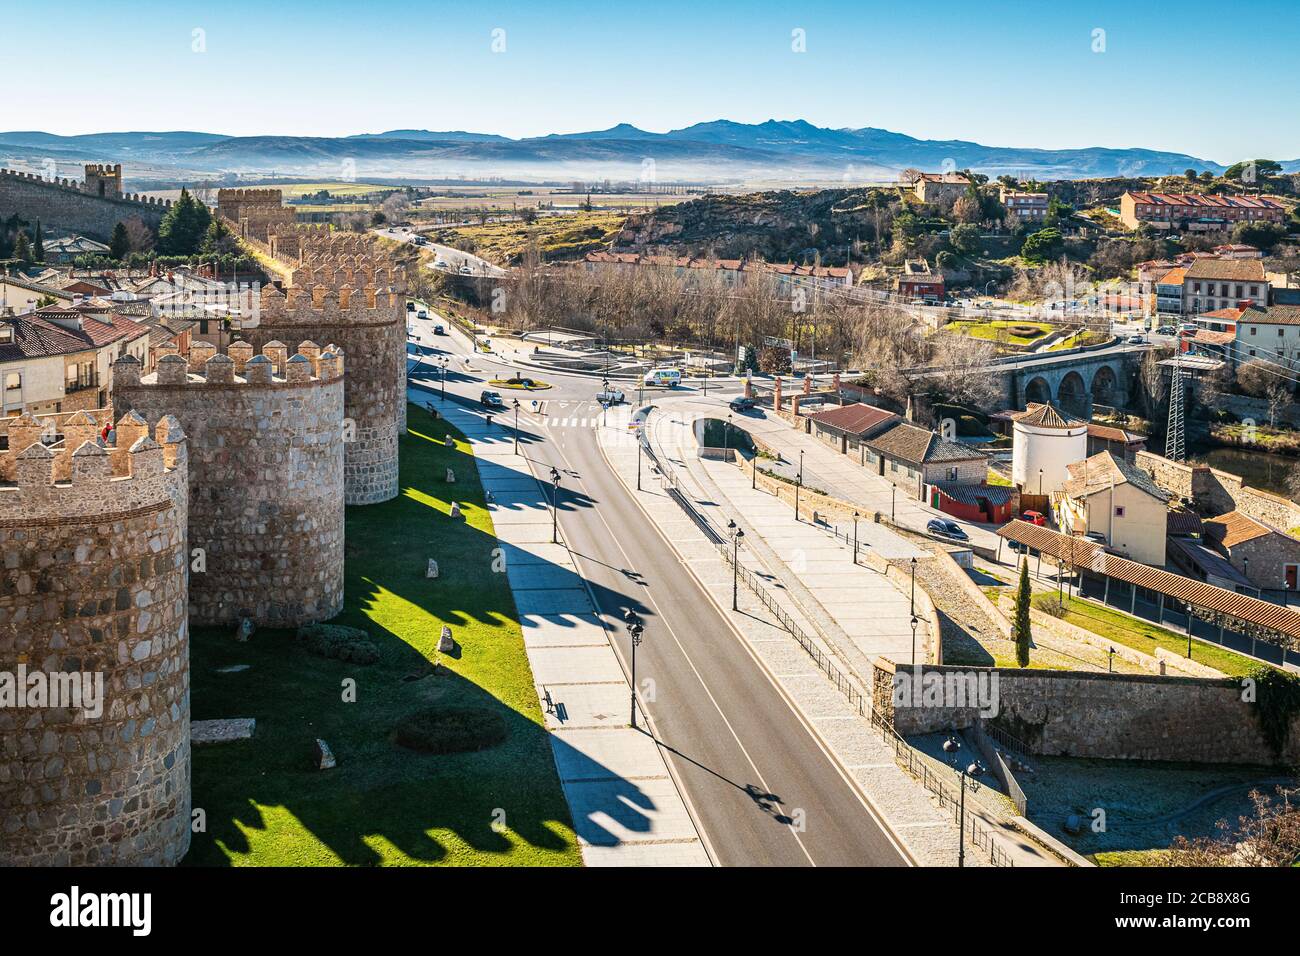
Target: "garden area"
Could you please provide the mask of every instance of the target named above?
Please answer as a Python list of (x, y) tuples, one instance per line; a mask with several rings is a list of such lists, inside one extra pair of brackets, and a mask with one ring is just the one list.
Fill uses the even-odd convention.
[[(491, 573), (496, 538), (468, 446), (455, 430), (412, 409), (409, 434), (401, 438), (401, 495), (389, 503), (346, 509), (346, 608), (332, 623), (365, 631), (365, 640), (349, 642), (346, 630), (317, 629), (301, 642), (293, 631), (258, 630), (247, 643), (236, 642), (229, 629), (195, 628), (190, 645), (193, 719), (252, 717), (258, 721), (253, 739), (193, 749), (193, 806), (206, 815), (206, 832), (195, 833), (186, 864), (224, 866), (385, 865), (581, 865), (580, 854), (546, 734), (506, 574)], [(316, 738), (326, 740), (338, 765), (321, 771), (312, 760)], [(451, 520), (444, 471), (456, 469), (455, 493), (465, 520)], [(436, 650), (443, 625), (451, 626), (456, 646), (449, 654)], [(430, 556), (440, 564), (437, 580), (424, 576)], [(449, 430), (456, 446), (443, 446)]]
[(1049, 323), (1018, 321), (973, 321), (957, 320), (944, 326), (943, 331), (1006, 345), (1027, 346), (1034, 344), (1053, 331), (1055, 327)]

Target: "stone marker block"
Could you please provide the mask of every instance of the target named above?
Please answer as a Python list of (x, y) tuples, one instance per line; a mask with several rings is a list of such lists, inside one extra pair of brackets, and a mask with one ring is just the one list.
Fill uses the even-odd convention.
[(441, 653), (450, 653), (454, 651), (456, 646), (452, 634), (451, 628), (447, 625), (443, 625), (440, 638), (438, 645), (438, 651)]
[(255, 626), (250, 618), (242, 618), (237, 626), (234, 636), (236, 641), (245, 642), (249, 640), (255, 630)]
[(450, 468), (446, 468), (446, 474), (445, 479), (447, 483), (455, 483), (456, 479), (454, 470)]
[(426, 572), (426, 578), (435, 579), (439, 577), (439, 569), (437, 561), (431, 558), (428, 560)]
[(451, 505), (449, 514), (452, 519), (459, 519), (462, 517), (462, 513), (459, 504), (454, 501)]
[(197, 746), (224, 743), (252, 738), (255, 728), (255, 717), (191, 721), (190, 733), (192, 746)]
[(454, 439), (450, 434), (445, 437), (444, 443), (445, 447), (450, 448), (455, 448), (455, 443)]

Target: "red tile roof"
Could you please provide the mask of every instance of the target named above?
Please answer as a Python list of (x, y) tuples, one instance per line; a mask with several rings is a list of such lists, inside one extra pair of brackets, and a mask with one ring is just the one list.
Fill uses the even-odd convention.
[(1138, 205), (1203, 207), (1208, 209), (1223, 208), (1251, 208), (1284, 210), (1285, 206), (1275, 200), (1265, 197), (1240, 195), (1236, 196), (1161, 193), (1130, 190), (1129, 194)]
[(861, 435), (887, 421), (899, 418), (895, 414), (884, 409), (860, 403), (830, 409), (808, 416), (812, 421), (850, 434)]

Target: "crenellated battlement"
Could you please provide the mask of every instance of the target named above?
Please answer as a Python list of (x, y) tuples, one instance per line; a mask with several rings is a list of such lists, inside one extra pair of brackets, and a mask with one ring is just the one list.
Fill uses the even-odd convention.
[[(133, 204), (153, 210), (164, 211), (172, 206), (172, 201), (138, 194), (127, 194), (120, 191), (99, 193), (96, 180), (82, 183), (65, 178), (47, 179), (37, 174), (4, 168), (0, 168), (0, 177), (72, 192), (80, 195), (117, 203)], [(117, 169), (120, 178), (120, 164)], [(88, 166), (88, 172), (93, 168)]]
[(25, 413), (8, 424), (9, 448), (0, 453), (0, 520), (2, 526), (59, 519), (93, 520), (97, 517), (184, 501), (187, 473), (186, 436), (178, 420), (169, 416), (160, 420), (152, 433), (147, 423), (137, 417), (124, 416), (107, 441), (101, 437), (102, 425), (90, 414), (80, 411), (63, 423), (61, 436), (51, 436), (50, 423)]
[(163, 354), (157, 360), (155, 371), (145, 375), (138, 360), (128, 354), (120, 358), (112, 366), (113, 387), (115, 394), (122, 389), (143, 386), (225, 387), (232, 386), (296, 386), (328, 384), (341, 380), (344, 374), (344, 357), (336, 346), (328, 345), (323, 348), (311, 341), (302, 341), (292, 356), (283, 342), (275, 341), (266, 342), (258, 354), (249, 342), (238, 341), (231, 344), (223, 354), (210, 342), (200, 341), (192, 344), (187, 358), (174, 352)]
[(290, 285), (281, 290), (271, 286), (262, 286), (260, 302), (260, 324), (262, 328), (269, 326), (320, 326), (333, 327), (387, 325), (403, 321), (405, 296), (391, 287), (383, 288), (375, 286), (331, 288), (318, 284), (309, 289)]

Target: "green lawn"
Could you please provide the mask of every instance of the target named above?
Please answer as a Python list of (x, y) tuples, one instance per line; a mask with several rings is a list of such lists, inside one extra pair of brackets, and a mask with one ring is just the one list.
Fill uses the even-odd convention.
[[(207, 812), (207, 832), (194, 835), (187, 863), (202, 865), (580, 865), (580, 856), (541, 716), (507, 578), (490, 567), (496, 542), (469, 448), (458, 433), (455, 450), (442, 447), (447, 425), (410, 406), (410, 432), (401, 442), (401, 495), (392, 502), (347, 510), (346, 608), (335, 622), (365, 628), (381, 649), (381, 661), (366, 667), (312, 656), (293, 642), (292, 632), (259, 630), (247, 645), (234, 642), (229, 630), (195, 629), (190, 650), (193, 718), (252, 716), (258, 720), (254, 740), (193, 750), (193, 806)], [(401, 749), (389, 740), (395, 724), (412, 711), (438, 705), (494, 708), (506, 721), (509, 736), (495, 748), (440, 757)], [(336, 769), (317, 771), (310, 760), (315, 737), (325, 738), (339, 760)], [(443, 622), (450, 624), (464, 655), (437, 656), (436, 646)], [(447, 488), (453, 487), (467, 519), (456, 523), (448, 517)], [(432, 582), (424, 577), (427, 557), (439, 560), (441, 578)], [(356, 703), (343, 703), (343, 680), (356, 680)], [(251, 670), (220, 675), (217, 667), (249, 663)], [(447, 486), (441, 479), (448, 465), (456, 469), (457, 485)], [(440, 673), (430, 675), (431, 661), (441, 656)]]
[[(1153, 655), (1157, 646), (1180, 655), (1186, 655), (1187, 639), (1186, 634), (1168, 630), (1088, 601), (1066, 596), (1064, 600), (1069, 610), (1064, 619), (1069, 623), (1082, 627), (1110, 640)], [(1216, 669), (1231, 677), (1245, 676), (1258, 666), (1258, 662), (1216, 645), (1192, 638), (1192, 659)]]
[[(992, 321), (978, 322), (956, 321), (944, 326), (944, 331), (949, 331), (979, 339), (993, 341), (1002, 341), (1004, 333), (1006, 343), (1017, 345), (1027, 345), (1038, 340), (1052, 331), (1054, 327), (1047, 323), (1023, 321)], [(1012, 328), (1035, 329), (1035, 334), (1027, 335), (1011, 334), (1004, 331)]]

